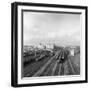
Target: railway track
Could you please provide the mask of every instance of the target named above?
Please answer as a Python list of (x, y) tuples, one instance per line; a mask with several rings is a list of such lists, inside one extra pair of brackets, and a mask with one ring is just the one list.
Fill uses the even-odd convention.
[(39, 75), (42, 74), (49, 64), (52, 63), (52, 62), (57, 56), (59, 52), (58, 52), (54, 55), (56, 56), (54, 56), (49, 60), (48, 61), (44, 66), (39, 69), (40, 70), (36, 72), (33, 76), (33, 77), (37, 76), (41, 76)]
[[(24, 77), (30, 77), (31, 75), (31, 77), (46, 76), (52, 76), (57, 75), (55, 76), (66, 75), (75, 75), (76, 73), (75, 69), (70, 59), (71, 58), (66, 58), (66, 60), (63, 60), (65, 61), (61, 63), (60, 61), (61, 61), (62, 54), (65, 52), (62, 50), (58, 51), (57, 51), (54, 56), (46, 58), (48, 57), (46, 57), (42, 60), (39, 61), (39, 60), (37, 62), (31, 63), (33, 64), (24, 69)], [(43, 58), (41, 58), (39, 56), (38, 60), (39, 58), (41, 59)], [(41, 56), (43, 57), (45, 55)]]
[(76, 72), (75, 71), (73, 65), (70, 60), (71, 59), (68, 59), (68, 63), (70, 67), (71, 71), (71, 72), (74, 76)]

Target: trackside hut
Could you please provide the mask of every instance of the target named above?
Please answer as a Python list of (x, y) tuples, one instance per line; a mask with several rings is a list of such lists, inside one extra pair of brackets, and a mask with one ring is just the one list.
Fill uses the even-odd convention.
[(70, 55), (73, 56), (75, 55), (75, 49), (77, 48), (73, 47), (70, 47)]

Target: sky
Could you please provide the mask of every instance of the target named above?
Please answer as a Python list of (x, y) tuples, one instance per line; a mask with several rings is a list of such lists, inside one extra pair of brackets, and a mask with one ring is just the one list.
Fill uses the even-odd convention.
[(43, 44), (50, 43), (51, 43), (59, 45), (79, 45), (80, 43), (80, 32), (81, 28), (80, 25), (81, 27), (80, 18), (80, 14), (74, 14), (58, 13), (51, 13), (35, 12), (24, 12), (23, 15), (23, 32), (24, 40), (23, 38), (24, 45), (36, 45), (40, 43), (45, 43)]

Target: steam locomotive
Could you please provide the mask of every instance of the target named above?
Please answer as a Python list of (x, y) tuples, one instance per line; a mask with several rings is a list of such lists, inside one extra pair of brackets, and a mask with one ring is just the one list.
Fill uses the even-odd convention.
[(61, 57), (59, 61), (60, 63), (64, 63), (68, 58), (69, 52), (68, 50), (63, 50), (61, 53)]

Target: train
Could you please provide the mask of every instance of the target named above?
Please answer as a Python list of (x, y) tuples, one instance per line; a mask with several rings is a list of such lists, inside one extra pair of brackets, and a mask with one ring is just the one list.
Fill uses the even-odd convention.
[[(44, 59), (44, 58), (46, 58), (46, 57), (53, 57), (56, 54), (57, 51), (54, 50), (52, 50), (52, 52), (47, 50), (38, 50), (38, 51), (32, 51), (30, 52), (30, 51), (29, 52), (26, 52), (23, 54), (23, 63), (24, 63), (24, 65), (27, 65), (28, 63), (37, 62)], [(61, 63), (65, 62), (66, 59), (68, 58), (69, 52), (68, 50), (64, 50), (65, 49), (61, 50), (61, 52), (60, 52), (61, 53), (56, 56), (57, 59), (59, 58), (60, 60), (59, 61)], [(59, 57), (60, 57), (60, 58)]]
[(63, 50), (61, 54), (61, 59), (60, 57), (59, 63), (64, 63), (67, 59), (68, 61), (68, 57), (70, 52), (67, 50)]

